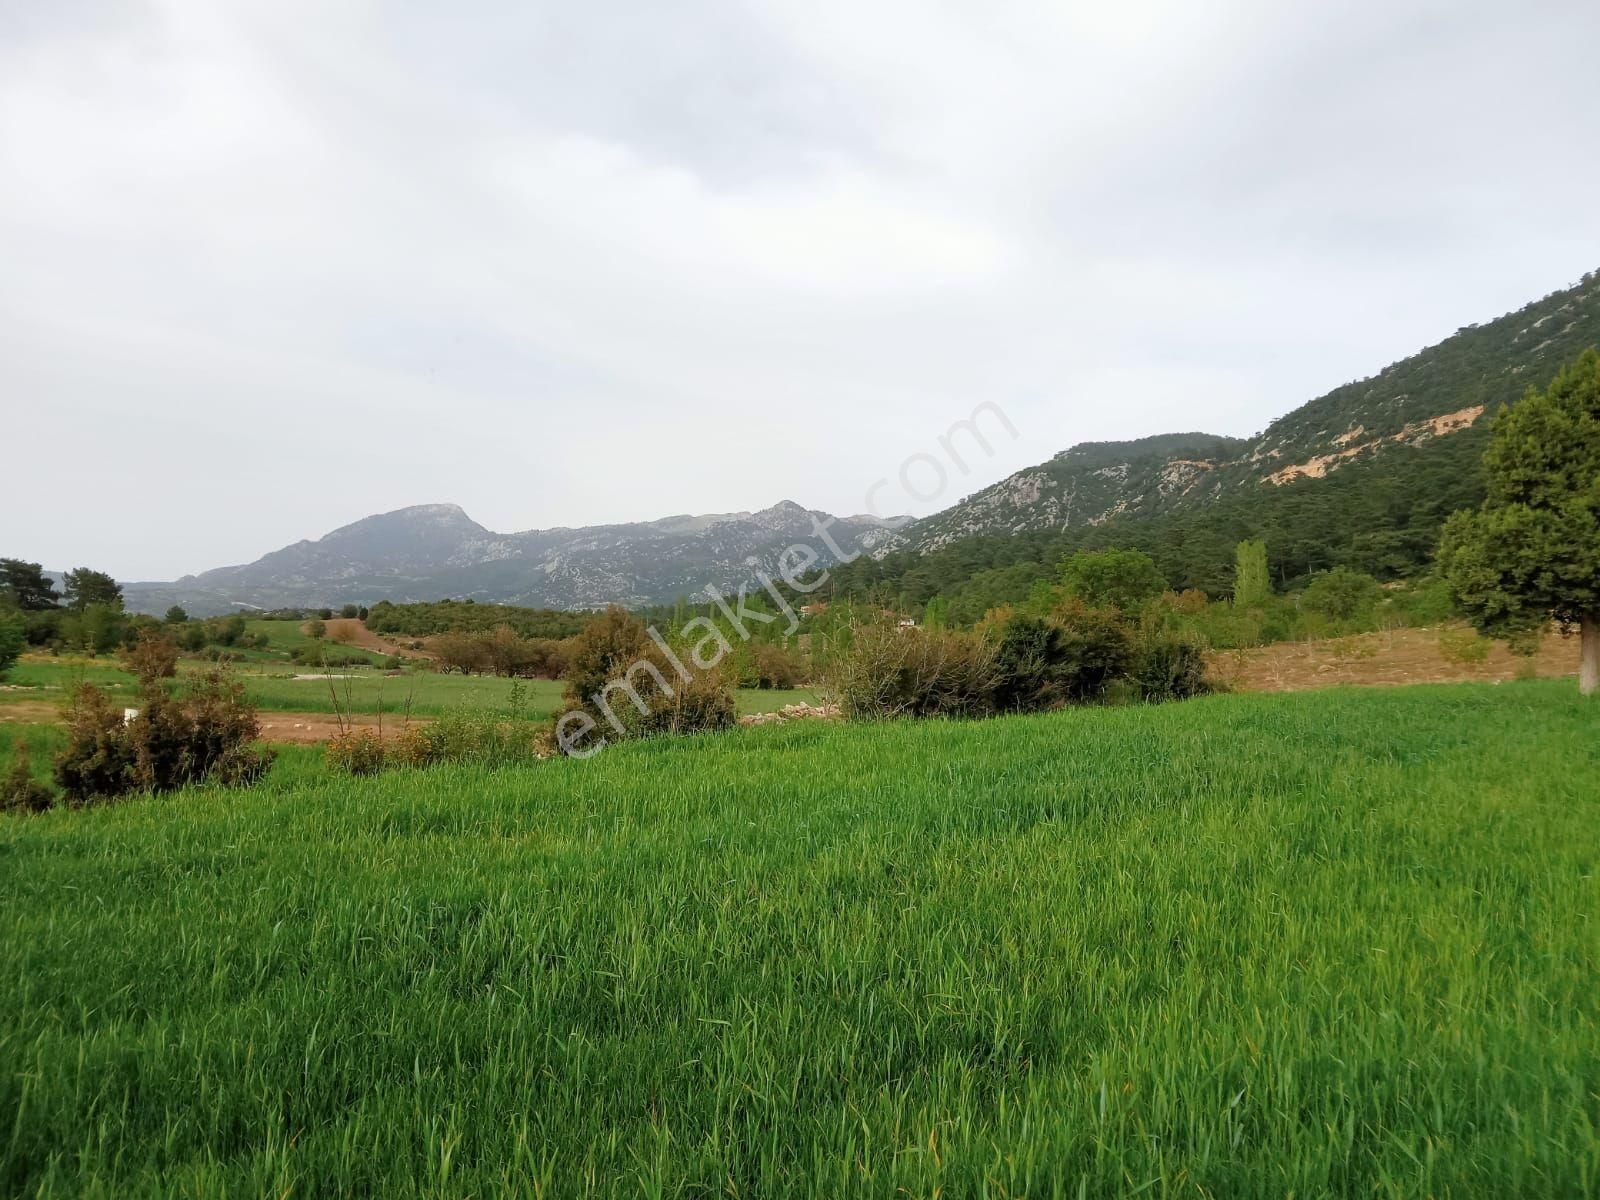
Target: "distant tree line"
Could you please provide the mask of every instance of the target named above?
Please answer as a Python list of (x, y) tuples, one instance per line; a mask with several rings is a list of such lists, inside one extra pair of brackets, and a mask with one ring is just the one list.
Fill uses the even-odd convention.
[(0, 646), (14, 645), (19, 635), (24, 645), (77, 649), (90, 653), (112, 652), (128, 638), (129, 617), (124, 610), (122, 589), (109, 574), (85, 567), (64, 573), (60, 592), (40, 564), (13, 558), (0, 558)]
[(523, 638), (558, 639), (574, 636), (580, 631), (593, 614), (495, 604), (480, 604), (468, 599), (418, 603), (396, 604), (386, 600), (374, 604), (366, 614), (366, 626), (375, 633), (423, 637), (452, 632), (489, 632), (505, 625)]

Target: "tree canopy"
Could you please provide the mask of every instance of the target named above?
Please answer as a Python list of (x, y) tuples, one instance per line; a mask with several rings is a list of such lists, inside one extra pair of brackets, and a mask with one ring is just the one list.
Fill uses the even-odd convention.
[(50, 578), (44, 574), (41, 564), (10, 558), (0, 558), (0, 592), (22, 611), (41, 611), (58, 607), (60, 598)]
[(1600, 686), (1600, 353), (1591, 348), (1562, 371), (1543, 392), (1530, 390), (1522, 401), (1496, 415), (1485, 455), (1486, 499), (1476, 511), (1456, 513), (1444, 527), (1439, 554), (1440, 567), (1459, 604), (1481, 631), (1504, 638), (1526, 633), (1550, 619), (1583, 630), (1581, 684), (1586, 695)]
[(65, 573), (63, 582), (66, 604), (72, 609), (81, 611), (95, 605), (121, 606), (123, 600), (122, 589), (110, 575), (87, 567), (81, 567)]
[(1079, 551), (1061, 563), (1060, 578), (1068, 593), (1095, 607), (1112, 606), (1126, 613), (1134, 613), (1148, 600), (1160, 594), (1166, 588), (1166, 581), (1151, 557), (1139, 551), (1112, 548), (1098, 551)]
[(0, 679), (4, 678), (9, 670), (15, 663), (25, 647), (24, 626), (19, 618), (0, 612)]

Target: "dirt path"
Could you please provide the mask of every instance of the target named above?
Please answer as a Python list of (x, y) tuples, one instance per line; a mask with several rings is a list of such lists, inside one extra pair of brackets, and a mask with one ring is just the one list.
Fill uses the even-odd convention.
[(425, 650), (413, 649), (408, 646), (381, 636), (368, 629), (362, 620), (355, 618), (334, 618), (325, 622), (328, 640), (336, 643), (415, 660), (431, 660), (435, 655)]

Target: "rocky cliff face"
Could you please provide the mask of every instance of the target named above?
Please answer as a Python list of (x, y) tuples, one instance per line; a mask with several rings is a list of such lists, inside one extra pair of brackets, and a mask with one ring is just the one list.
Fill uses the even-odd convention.
[(967, 498), (949, 510), (913, 524), (898, 535), (896, 547), (930, 551), (965, 537), (1101, 524), (1124, 515), (1156, 512), (1201, 498), (1216, 486), (1214, 477), (1219, 466), (1243, 452), (1245, 442), (1204, 433), (1165, 434), (1135, 441), (1080, 444), (1060, 453), (1046, 463), (1026, 469)]

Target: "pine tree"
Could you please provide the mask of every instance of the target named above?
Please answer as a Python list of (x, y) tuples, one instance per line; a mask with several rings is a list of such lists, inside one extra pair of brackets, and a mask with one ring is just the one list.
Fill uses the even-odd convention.
[(82, 611), (94, 605), (103, 605), (120, 608), (123, 602), (122, 590), (111, 575), (85, 567), (66, 572), (64, 579), (64, 592), (67, 605), (75, 610)]

